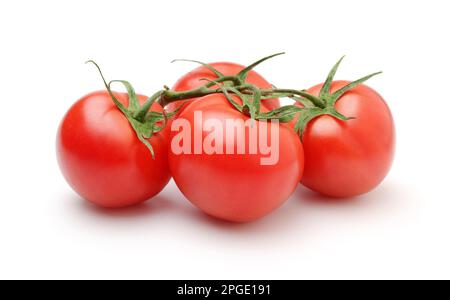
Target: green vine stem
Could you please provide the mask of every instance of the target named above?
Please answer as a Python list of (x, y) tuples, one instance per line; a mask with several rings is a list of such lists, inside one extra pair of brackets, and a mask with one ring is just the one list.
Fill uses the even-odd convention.
[[(116, 105), (130, 122), (138, 137), (149, 149), (154, 156), (153, 150), (148, 140), (157, 132), (164, 129), (167, 119), (173, 117), (176, 113), (171, 114), (151, 112), (152, 105), (157, 102), (164, 107), (173, 102), (199, 98), (214, 94), (223, 94), (234, 107), (241, 112), (248, 115), (253, 119), (266, 121), (275, 120), (282, 122), (290, 122), (295, 119), (295, 130), (302, 136), (307, 124), (312, 120), (323, 115), (330, 115), (340, 120), (347, 121), (353, 119), (336, 112), (335, 103), (347, 92), (382, 72), (375, 73), (352, 82), (338, 91), (331, 93), (331, 85), (343, 58), (336, 63), (330, 71), (318, 96), (313, 95), (304, 90), (272, 88), (268, 89), (261, 89), (256, 86), (246, 82), (248, 73), (261, 63), (285, 53), (279, 53), (261, 59), (245, 68), (238, 74), (231, 76), (225, 76), (210, 65), (198, 61), (182, 60), (198, 63), (209, 69), (218, 77), (213, 80), (205, 79), (206, 83), (201, 87), (187, 91), (174, 91), (166, 87), (155, 93), (141, 106), (138, 101), (132, 85), (128, 81), (118, 80), (107, 82), (99, 66), (93, 61), (88, 61), (97, 67), (105, 86)], [(261, 101), (275, 98), (291, 98), (303, 106), (289, 105), (268, 112), (261, 113)], [(130, 106), (126, 107), (118, 101), (111, 89), (111, 85), (114, 81), (121, 83), (126, 87), (130, 100)], [(231, 95), (235, 95), (242, 99), (242, 106), (234, 101)], [(159, 125), (162, 121), (164, 126)]]

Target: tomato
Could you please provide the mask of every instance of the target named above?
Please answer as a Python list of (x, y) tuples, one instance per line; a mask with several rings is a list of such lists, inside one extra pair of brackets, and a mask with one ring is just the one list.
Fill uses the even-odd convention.
[[(172, 145), (169, 157), (170, 170), (177, 185), (185, 197), (204, 212), (214, 217), (233, 222), (249, 222), (260, 218), (272, 212), (286, 201), (295, 190), (301, 178), (304, 162), (302, 145), (298, 136), (288, 125), (271, 122), (253, 121), (253, 127), (242, 125), (251, 119), (236, 109), (222, 94), (213, 94), (197, 100), (186, 107), (172, 126)], [(219, 152), (207, 152), (204, 148), (195, 155), (193, 142), (188, 147), (192, 152), (174, 152), (174, 146), (183, 144), (177, 138), (182, 131), (178, 129), (176, 123), (182, 120), (188, 123), (191, 130), (187, 136), (189, 140), (194, 141), (199, 137), (205, 141), (211, 133), (217, 138), (214, 143), (220, 149), (233, 149), (232, 153), (227, 151)], [(262, 158), (268, 156), (261, 148), (252, 153), (248, 150), (251, 146), (250, 129), (259, 130), (263, 125), (267, 126), (268, 140), (271, 147), (279, 143), (278, 159), (269, 164), (262, 164)], [(226, 123), (230, 121), (243, 122), (233, 130), (227, 130)], [(226, 129), (222, 132), (206, 127), (207, 122), (215, 123), (219, 127)], [(247, 150), (239, 153), (236, 147), (243, 144)], [(271, 130), (279, 130), (278, 137)], [(196, 136), (194, 128), (200, 128)], [(262, 140), (262, 135), (258, 135), (258, 139)], [(272, 154), (278, 152), (273, 148)], [(235, 102), (240, 102), (236, 96)], [(202, 118), (197, 117), (201, 112)], [(262, 107), (263, 112), (268, 110)]]
[[(204, 79), (212, 80), (217, 79), (217, 76), (205, 66), (201, 66), (188, 73), (179, 79), (173, 87), (173, 91), (188, 91), (202, 86), (207, 83)], [(211, 63), (210, 65), (225, 76), (232, 76), (236, 75), (246, 67), (238, 64), (227, 62), (220, 62), (218, 63)], [(272, 85), (256, 72), (252, 70), (248, 73), (247, 82), (263, 89), (272, 88)], [(184, 106), (180, 109), (183, 110), (196, 99), (195, 99), (178, 102), (173, 102), (166, 107), (167, 112), (172, 112), (179, 108), (184, 102)], [(272, 110), (280, 107), (279, 99), (269, 99), (262, 102), (264, 106), (270, 110)]]
[[(166, 185), (170, 179), (170, 175), (168, 167), (168, 131), (162, 131), (152, 136), (149, 141), (155, 152), (154, 160), (148, 149), (137, 137), (129, 122), (113, 102), (109, 94), (105, 91), (92, 93), (80, 99), (68, 112), (62, 121), (57, 134), (57, 152), (59, 164), (62, 172), (68, 182), (79, 195), (89, 201), (103, 207), (114, 208), (129, 206), (143, 202), (158, 194)], [(115, 93), (115, 95), (122, 104), (128, 105), (128, 94)], [(151, 110), (161, 112), (162, 108), (158, 104), (154, 104)], [(148, 98), (138, 95), (141, 104)]]
[[(337, 101), (335, 109), (345, 116), (356, 118), (346, 121), (342, 121), (326, 114), (311, 121), (307, 126), (303, 136), (303, 143), (305, 154), (305, 168), (302, 183), (310, 189), (328, 196), (340, 198), (356, 196), (369, 192), (379, 185), (388, 173), (393, 161), (395, 149), (395, 131), (393, 118), (389, 108), (383, 99), (376, 91), (365, 85), (359, 85), (346, 93)], [(346, 81), (334, 81), (331, 86), (331, 94), (350, 83)], [(311, 94), (318, 96), (323, 84), (319, 84), (307, 91)]]

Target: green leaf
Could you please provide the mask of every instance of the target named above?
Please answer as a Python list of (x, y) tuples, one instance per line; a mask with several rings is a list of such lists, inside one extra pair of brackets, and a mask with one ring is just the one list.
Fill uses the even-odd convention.
[(140, 109), (139, 109), (132, 114), (133, 117), (137, 120), (143, 122), (145, 119), (145, 117), (149, 112), (155, 102), (161, 99), (165, 92), (165, 90), (162, 90), (157, 92), (146, 100)]
[(216, 85), (222, 85), (226, 87), (233, 87), (235, 83), (236, 79), (235, 77), (231, 76), (224, 76), (226, 77), (221, 77), (213, 81), (211, 79), (207, 78), (200, 78), (199, 81), (206, 81), (209, 83), (203, 86), (203, 87), (207, 89), (209, 89), (215, 86)]
[(272, 58), (278, 56), (283, 55), (286, 53), (284, 52), (280, 53), (278, 53), (261, 59), (250, 65), (241, 71), (237, 76), (237, 78), (242, 82), (240, 83), (244, 83), (247, 77), (249, 72), (262, 63)]
[(116, 98), (111, 89), (110, 84), (108, 84), (105, 78), (101, 69), (98, 64), (94, 61), (92, 60), (90, 60), (86, 62), (86, 64), (90, 63), (94, 65), (97, 69), (107, 90), (112, 99), (115, 104), (119, 109), (122, 113), (128, 117), (129, 115), (128, 109)]
[(231, 97), (229, 92), (227, 91), (229, 90), (238, 95), (243, 101), (244, 103), (244, 97), (246, 97), (234, 88), (224, 86), (219, 84), (218, 82), (213, 80), (205, 79), (206, 80), (216, 84), (220, 87), (219, 88), (222, 92), (226, 98), (239, 112), (243, 112), (244, 108), (244, 106), (241, 106)]
[(288, 122), (292, 121), (296, 114), (303, 111), (304, 109), (294, 105), (289, 105), (264, 113), (259, 113), (257, 119), (260, 120), (269, 120), (276, 119), (280, 121), (281, 122)]
[(306, 108), (312, 108), (316, 106), (309, 100), (303, 97), (295, 96), (288, 97), (294, 100), (302, 105)]
[(332, 94), (331, 99), (332, 103), (335, 104), (345, 93), (358, 86), (375, 76), (380, 74), (383, 72), (377, 72), (362, 78), (351, 83)]
[(243, 95), (243, 97), (241, 98), (243, 101), (243, 112), (246, 114), (251, 115), (249, 116), (253, 119), (256, 117), (255, 112), (254, 106), (252, 104), (249, 100), (251, 97), (252, 99), (252, 95)]
[(293, 105), (289, 105), (287, 106), (283, 106), (281, 107), (268, 112), (262, 113), (259, 114), (258, 118), (261, 119), (268, 119), (275, 116), (284, 114), (292, 109)]
[(328, 107), (324, 109), (315, 107), (313, 108), (308, 108), (303, 110), (300, 114), (295, 126), (295, 131), (299, 133), (302, 139), (305, 130), (308, 124), (314, 119), (323, 115), (329, 115), (337, 119), (344, 121), (348, 121), (356, 118), (351, 117), (347, 117), (338, 112), (334, 107)]
[(254, 91), (253, 101), (253, 105), (255, 108), (255, 112), (258, 113), (260, 112), (261, 108), (261, 97), (262, 99), (261, 90), (258, 88), (257, 87)]
[(312, 108), (305, 110), (300, 114), (295, 126), (295, 131), (299, 133), (301, 138), (303, 138), (303, 135), (306, 128), (309, 122), (318, 117), (322, 115), (326, 114), (323, 109), (319, 108)]
[(107, 90), (113, 101), (117, 107), (124, 115), (127, 119), (135, 132), (137, 137), (149, 150), (151, 154), (153, 159), (155, 159), (155, 154), (153, 148), (150, 143), (147, 139), (150, 139), (153, 133), (152, 130), (153, 125), (149, 122), (141, 122), (135, 119), (131, 114), (127, 108), (115, 97), (111, 89), (111, 82), (108, 84), (98, 64), (91, 60), (86, 63), (90, 63), (94, 64), (99, 72), (105, 86)]
[(319, 97), (319, 98), (323, 99), (324, 96), (330, 94), (330, 91), (332, 83), (339, 67), (345, 57), (344, 55), (334, 66), (331, 70), (320, 92)]
[(155, 112), (156, 111), (152, 111), (148, 112), (145, 118), (145, 122), (149, 122), (150, 121), (155, 123), (164, 121), (165, 118), (163, 113)]
[(245, 95), (239, 91), (239, 90), (234, 87), (223, 87), (223, 89), (226, 89), (224, 90), (229, 91), (235, 94), (240, 98), (242, 99)]
[(172, 63), (177, 62), (190, 62), (199, 64), (205, 67), (214, 73), (218, 78), (223, 77), (225, 77), (225, 75), (224, 75), (215, 68), (213, 67), (209, 64), (204, 63), (199, 61), (194, 60), (182, 59), (179, 59), (172, 61)]
[(313, 103), (315, 107), (325, 108), (326, 107), (326, 103), (321, 99), (320, 98), (313, 95), (304, 90), (284, 89), (275, 89), (277, 90), (272, 90), (266, 91), (268, 90), (263, 90), (263, 94), (264, 96), (283, 93), (281, 94), (289, 94), (293, 96), (299, 96), (308, 100), (312, 103)]
[(292, 114), (284, 116), (279, 118), (278, 121), (281, 123), (288, 123), (292, 121), (298, 113), (292, 113)]
[(126, 89), (129, 97), (129, 105), (128, 109), (131, 114), (137, 111), (141, 108), (135, 91), (133, 87), (128, 81), (122, 80), (112, 80), (114, 81), (110, 81), (109, 85), (110, 87), (112, 83), (120, 83), (125, 86)]
[(152, 126), (150, 122), (147, 122), (143, 123), (138, 121), (133, 118), (128, 118), (129, 121), (136, 134), (136, 135), (141, 142), (147, 147), (151, 154), (153, 159), (155, 159), (155, 154), (153, 148), (148, 140), (152, 137), (153, 133), (153, 124)]
[(338, 112), (334, 107), (330, 107), (326, 109), (326, 114), (327, 114), (336, 118), (343, 121), (347, 121), (355, 119), (354, 117), (347, 117)]
[(252, 91), (252, 98), (253, 98), (252, 102), (245, 103), (249, 106), (252, 118), (254, 119), (256, 115), (260, 113), (261, 108), (261, 104), (262, 94), (261, 90), (257, 87), (253, 85), (249, 84), (241, 86), (245, 89), (247, 89)]
[[(187, 103), (185, 102), (179, 107), (174, 111), (170, 113), (167, 113), (164, 109), (162, 113), (151, 111), (146, 115), (146, 122), (148, 122), (152, 128), (151, 129), (152, 133), (157, 133), (161, 131), (166, 128), (169, 119), (170, 119), (177, 115), (179, 112)], [(157, 124), (161, 122), (164, 122), (161, 126)]]

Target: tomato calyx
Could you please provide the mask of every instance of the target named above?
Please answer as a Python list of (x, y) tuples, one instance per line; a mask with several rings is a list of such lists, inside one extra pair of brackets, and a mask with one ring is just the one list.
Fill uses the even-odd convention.
[[(149, 150), (153, 158), (155, 158), (155, 154), (153, 148), (148, 140), (155, 134), (163, 130), (167, 122), (167, 119), (172, 117), (164, 112), (161, 113), (149, 110), (162, 93), (162, 91), (157, 93), (151, 97), (142, 105), (139, 103), (137, 95), (131, 83), (125, 80), (114, 80), (107, 82), (99, 65), (94, 61), (91, 60), (86, 63), (91, 63), (96, 67), (109, 94), (114, 103), (127, 119), (135, 132), (138, 138)], [(128, 107), (121, 103), (114, 94), (110, 87), (115, 83), (121, 83), (125, 88), (129, 98), (129, 103)]]
[[(177, 62), (181, 61), (197, 63), (208, 69), (217, 76), (217, 79), (213, 79), (203, 78), (202, 80), (208, 82), (204, 86), (187, 92), (176, 92), (167, 90), (161, 98), (160, 104), (165, 106), (172, 102), (191, 99), (213, 94), (220, 93), (224, 94), (229, 102), (240, 112), (251, 117), (251, 118), (256, 119), (261, 109), (261, 101), (272, 99), (268, 97), (263, 97), (262, 92), (258, 87), (247, 82), (247, 78), (250, 72), (256, 67), (266, 61), (275, 57), (286, 54), (283, 51), (263, 58), (251, 64), (243, 69), (238, 73), (232, 76), (226, 76), (211, 65), (196, 60), (180, 59), (175, 60), (172, 62)], [(244, 105), (239, 105), (231, 96), (231, 94), (237, 95), (242, 101)]]
[(300, 91), (284, 89), (280, 89), (264, 90), (262, 94), (268, 97), (291, 98), (301, 105), (301, 108), (297, 105), (288, 105), (260, 116), (260, 118), (269, 118), (274, 119), (278, 118), (282, 122), (290, 122), (297, 118), (294, 129), (302, 138), (305, 130), (309, 122), (323, 115), (329, 115), (339, 120), (346, 121), (354, 119), (354, 117), (345, 116), (338, 112), (335, 107), (337, 101), (347, 92), (362, 84), (373, 77), (383, 72), (374, 73), (352, 82), (331, 94), (331, 86), (338, 69), (345, 57), (344, 56), (335, 64), (329, 73), (325, 82), (320, 92), (318, 97), (308, 93), (304, 90)]

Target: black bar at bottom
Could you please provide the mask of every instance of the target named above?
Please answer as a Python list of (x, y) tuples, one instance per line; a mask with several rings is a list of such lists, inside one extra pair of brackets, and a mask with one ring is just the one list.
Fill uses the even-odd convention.
[(266, 298), (270, 297), (291, 296), (298, 294), (298, 282), (292, 281), (222, 281), (148, 281), (147, 283), (152, 290), (164, 296), (173, 296), (181, 298), (200, 299), (229, 298), (238, 296), (239, 297)]

